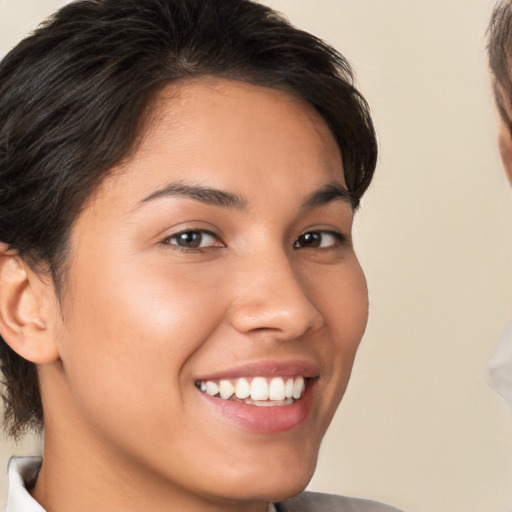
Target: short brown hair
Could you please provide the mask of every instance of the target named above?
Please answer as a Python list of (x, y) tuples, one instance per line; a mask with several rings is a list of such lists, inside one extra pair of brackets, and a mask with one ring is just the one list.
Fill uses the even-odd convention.
[(507, 111), (506, 104), (512, 104), (512, 6), (511, 0), (505, 0), (498, 3), (494, 8), (488, 30), (489, 37), (488, 42), (488, 52), (489, 66), (492, 74), (494, 94), (498, 110), (503, 121), (507, 126), (512, 127), (512, 121)]

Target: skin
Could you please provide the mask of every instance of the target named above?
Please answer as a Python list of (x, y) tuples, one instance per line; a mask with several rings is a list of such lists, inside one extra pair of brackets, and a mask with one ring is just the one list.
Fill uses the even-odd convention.
[[(339, 194), (315, 205), (307, 204), (312, 194), (333, 183), (345, 188), (340, 151), (329, 129), (313, 108), (291, 93), (231, 81), (210, 79), (168, 87), (160, 97), (135, 155), (103, 182), (80, 215), (71, 232), (71, 248), (61, 311), (51, 284), (40, 281), (34, 285), (40, 333), (52, 357), (41, 358), (38, 365), (45, 410), (45, 460), (33, 496), (50, 512), (173, 510), (213, 511), (228, 510), (264, 512), (269, 501), (284, 499), (303, 490), (314, 472), (320, 443), (347, 386), (355, 354), (367, 322), (367, 285), (351, 243), (353, 212), (349, 202)], [(282, 433), (254, 433), (222, 415), (206, 401), (195, 385), (197, 377), (226, 371), (240, 364), (304, 360), (319, 368), (310, 414), (304, 422)], [(211, 188), (238, 196), (238, 204), (213, 205), (184, 195), (159, 193), (170, 183)], [(186, 249), (177, 245), (176, 232), (209, 230), (201, 248)], [(301, 234), (317, 232), (323, 247), (295, 246)], [(343, 241), (328, 233), (340, 233)]]
[(500, 152), (502, 163), (510, 183), (512, 184), (512, 135), (510, 131), (510, 126), (506, 125), (502, 120), (500, 123), (498, 138), (498, 144)]
[[(510, 183), (512, 184), (512, 136), (510, 119), (512, 119), (512, 108), (502, 87), (498, 83), (496, 93), (499, 98), (504, 111), (502, 116), (500, 116), (499, 130), (498, 135), (498, 145), (503, 166)], [(506, 114), (506, 120), (504, 118)]]

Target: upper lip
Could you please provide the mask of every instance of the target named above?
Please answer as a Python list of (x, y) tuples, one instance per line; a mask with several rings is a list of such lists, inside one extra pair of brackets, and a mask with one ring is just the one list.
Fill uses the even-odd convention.
[(220, 371), (206, 375), (200, 376), (196, 380), (201, 381), (227, 379), (259, 377), (272, 377), (276, 376), (287, 377), (294, 377), (301, 376), (307, 378), (313, 378), (319, 376), (319, 369), (318, 365), (310, 361), (300, 360), (278, 361), (257, 361), (246, 363)]

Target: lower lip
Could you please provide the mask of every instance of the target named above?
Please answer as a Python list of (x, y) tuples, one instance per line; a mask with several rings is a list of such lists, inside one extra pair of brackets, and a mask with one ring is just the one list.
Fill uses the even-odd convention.
[(269, 434), (283, 432), (290, 430), (297, 427), (307, 419), (312, 405), (314, 381), (309, 381), (307, 386), (301, 398), (292, 404), (283, 406), (260, 407), (229, 400), (225, 400), (213, 397), (205, 393), (199, 391), (208, 402), (212, 406), (222, 415), (231, 421), (236, 423), (245, 429), (256, 433)]

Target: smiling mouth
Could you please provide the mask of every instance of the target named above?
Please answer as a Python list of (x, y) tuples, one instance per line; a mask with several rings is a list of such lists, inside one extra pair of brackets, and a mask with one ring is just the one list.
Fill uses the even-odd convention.
[(299, 376), (294, 378), (288, 377), (278, 377), (268, 378), (262, 377), (231, 379), (196, 381), (196, 387), (202, 392), (213, 397), (228, 401), (232, 401), (260, 407), (270, 407), (291, 405), (302, 397), (308, 383), (312, 379)]

